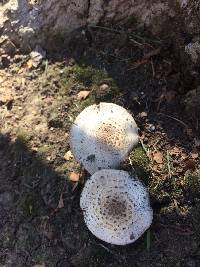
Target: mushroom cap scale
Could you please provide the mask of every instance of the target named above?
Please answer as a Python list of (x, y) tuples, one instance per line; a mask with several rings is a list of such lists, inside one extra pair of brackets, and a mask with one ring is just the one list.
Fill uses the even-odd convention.
[(81, 162), (87, 171), (92, 174), (99, 170), (104, 169), (117, 168), (120, 164), (120, 162), (124, 160), (133, 147), (138, 143), (138, 128), (132, 116), (122, 107), (112, 103), (101, 103), (98, 105), (92, 105), (83, 110), (78, 116), (71, 128), (70, 135), (70, 143), (71, 149), (76, 159)]
[(119, 170), (101, 170), (92, 175), (90, 179), (86, 183), (81, 195), (80, 204), (84, 214), (84, 219), (90, 231), (98, 238), (106, 242), (117, 245), (125, 245), (133, 242), (139, 238), (149, 227), (152, 221), (153, 213), (149, 203), (149, 197), (147, 192), (142, 183), (135, 178), (130, 176), (127, 172)]

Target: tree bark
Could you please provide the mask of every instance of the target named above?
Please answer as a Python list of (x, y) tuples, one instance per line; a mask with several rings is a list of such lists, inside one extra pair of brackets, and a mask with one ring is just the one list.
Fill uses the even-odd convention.
[(91, 24), (95, 25), (99, 24), (104, 25), (112, 24), (124, 25), (134, 20), (136, 27), (147, 27), (152, 33), (165, 38), (173, 38), (173, 36), (179, 39), (178, 47), (190, 55), (192, 63), (197, 64), (200, 53), (200, 26), (200, 2), (192, 0), (94, 0), (1, 0), (0, 3), (0, 54), (14, 54), (18, 48), (24, 52), (30, 52), (37, 45), (44, 47), (52, 47), (58, 38), (67, 38), (73, 31)]

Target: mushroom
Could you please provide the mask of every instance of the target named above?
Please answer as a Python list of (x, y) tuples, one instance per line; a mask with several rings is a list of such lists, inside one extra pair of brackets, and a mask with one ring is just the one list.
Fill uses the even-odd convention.
[(76, 159), (81, 162), (87, 171), (92, 174), (101, 169), (116, 169), (132, 149), (138, 142), (138, 129), (134, 119), (128, 111), (122, 107), (112, 103), (101, 103), (98, 105), (94, 104), (84, 109), (77, 117), (71, 128), (70, 135), (70, 143), (71, 149)]
[(86, 183), (81, 195), (80, 204), (81, 208), (83, 211), (85, 223), (91, 232), (100, 239), (106, 242), (117, 245), (125, 245), (133, 242), (139, 238), (149, 227), (151, 224), (153, 216), (153, 212), (150, 206), (148, 193), (143, 185), (137, 178), (130, 176), (128, 172), (120, 170), (111, 170), (101, 170), (92, 175), (90, 179)]

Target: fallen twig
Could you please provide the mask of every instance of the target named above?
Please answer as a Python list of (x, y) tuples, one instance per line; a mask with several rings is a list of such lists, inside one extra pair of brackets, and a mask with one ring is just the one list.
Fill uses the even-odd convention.
[(150, 41), (148, 42), (159, 43), (160, 45), (161, 41), (159, 40), (151, 40), (150, 38), (146, 38), (145, 36), (145, 38), (133, 33), (127, 33), (126, 31), (118, 30), (111, 28), (102, 26), (94, 25), (89, 24), (88, 27), (89, 28), (95, 28), (104, 30), (117, 33), (120, 34), (125, 34), (130, 38), (131, 38), (130, 40), (134, 42), (139, 45), (144, 45), (133, 39), (132, 40), (133, 37), (143, 41), (143, 42)]
[(161, 51), (161, 50), (160, 46), (159, 48), (157, 48), (151, 51), (143, 56), (143, 59), (149, 59), (154, 56), (158, 55)]
[(145, 146), (141, 138), (140, 141), (140, 142), (144, 151), (149, 159), (150, 159), (150, 155), (149, 151)]
[(151, 241), (150, 228), (147, 232), (147, 237), (146, 235), (147, 241), (146, 239), (147, 244), (146, 247), (149, 252), (151, 245)]
[(130, 70), (135, 69), (144, 64), (148, 63), (150, 61), (147, 59), (144, 59), (137, 61), (133, 63), (133, 67), (132, 67), (127, 70)]
[(92, 24), (88, 25), (89, 28), (93, 28), (102, 29), (104, 30), (113, 32), (118, 33), (124, 34), (126, 32), (118, 30), (111, 28), (102, 26), (94, 25), (90, 25)]
[(140, 47), (145, 45), (141, 43), (132, 38), (128, 39), (133, 42), (135, 44)]
[(111, 250), (107, 247), (104, 245), (100, 243), (96, 243), (95, 241), (95, 244), (100, 246), (106, 250), (108, 252), (116, 257), (119, 262), (121, 262), (121, 260), (125, 260), (123, 259), (125, 258), (120, 255), (116, 253), (112, 250)]
[(169, 152), (167, 149), (167, 157), (166, 155), (167, 161), (167, 166), (169, 177), (170, 179), (172, 177), (171, 172), (170, 159)]
[(186, 124), (182, 121), (176, 118), (169, 115), (163, 114), (165, 113), (157, 113), (157, 115), (161, 115), (172, 119), (178, 122), (184, 126), (184, 127), (189, 128), (187, 124)]
[(151, 60), (152, 72), (153, 77), (155, 77), (155, 70), (152, 58)]

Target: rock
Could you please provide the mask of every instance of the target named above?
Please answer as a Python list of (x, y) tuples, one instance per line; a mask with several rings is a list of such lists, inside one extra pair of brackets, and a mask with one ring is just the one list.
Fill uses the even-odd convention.
[(141, 112), (140, 114), (139, 112), (139, 117), (142, 118), (146, 118), (148, 116), (147, 112)]
[(154, 132), (156, 128), (153, 124), (147, 124), (146, 129), (151, 132)]
[(2, 67), (3, 68), (7, 68), (10, 64), (10, 60), (11, 60), (10, 56), (6, 55), (2, 55), (0, 58), (0, 69)]
[(8, 39), (9, 40), (7, 40), (4, 42), (3, 43), (1, 46), (1, 48), (0, 55), (5, 54), (7, 54), (11, 56), (15, 56), (14, 55), (17, 51), (17, 49), (13, 42), (12, 41)]
[(35, 34), (34, 30), (30, 27), (21, 27), (23, 26), (20, 27), (18, 32), (20, 37), (23, 39), (31, 40), (31, 39), (34, 35)]
[(103, 84), (100, 86), (100, 90), (105, 91), (109, 89), (109, 85), (105, 84)]
[(43, 55), (40, 53), (36, 51), (32, 51), (30, 54), (31, 60), (32, 63), (31, 63), (34, 68), (37, 68), (41, 63), (43, 59)]
[(16, 54), (13, 58), (13, 63), (18, 63), (25, 60), (27, 57), (28, 56), (24, 55)]
[(173, 4), (172, 1), (163, 0), (153, 1), (143, 0), (139, 1), (127, 0), (112, 0), (108, 1), (100, 0), (91, 0), (88, 5), (88, 0), (69, 0), (27, 1), (9, 0), (0, 5), (0, 23), (1, 35), (6, 37), (10, 41), (21, 48), (29, 51), (34, 48), (36, 44), (41, 44), (50, 48), (55, 45), (58, 39), (63, 40), (73, 32), (88, 25), (98, 25), (101, 21), (101, 25), (107, 23), (123, 25), (133, 19), (136, 21), (138, 26), (144, 26), (154, 33), (170, 36), (170, 33), (180, 32), (180, 29), (191, 34), (197, 33), (199, 22), (197, 4), (193, 1), (180, 0)]
[(32, 68), (32, 67), (36, 68), (42, 63), (43, 57), (44, 59), (46, 55), (46, 51), (45, 51), (38, 45), (37, 45), (34, 50), (30, 53), (30, 58), (28, 62), (27, 61), (28, 68)]
[(69, 149), (69, 151), (65, 153), (64, 158), (67, 162), (68, 161), (72, 159), (73, 159), (73, 155), (71, 151)]

